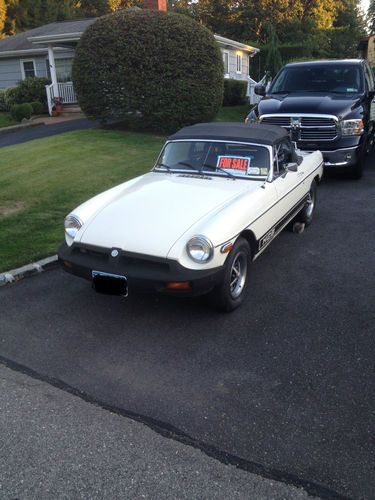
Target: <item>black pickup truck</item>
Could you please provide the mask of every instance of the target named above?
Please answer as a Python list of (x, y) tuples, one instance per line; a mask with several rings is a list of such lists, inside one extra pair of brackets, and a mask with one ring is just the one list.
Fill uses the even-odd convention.
[(343, 168), (353, 178), (361, 178), (365, 156), (371, 150), (374, 140), (375, 102), (374, 76), (366, 60), (353, 59), (352, 60), (338, 60), (312, 61), (286, 64), (278, 73), (267, 90), (262, 84), (255, 87), (255, 93), (264, 97), (249, 114), (246, 121), (259, 121), (284, 127), (290, 132), (292, 140), (296, 142), (299, 149), (310, 151), (321, 150), (327, 168)]

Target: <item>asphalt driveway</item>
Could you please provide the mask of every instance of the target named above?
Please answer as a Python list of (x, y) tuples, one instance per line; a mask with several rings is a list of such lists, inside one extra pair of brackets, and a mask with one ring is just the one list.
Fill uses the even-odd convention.
[(56, 269), (0, 289), (0, 355), (33, 370), (44, 377), (75, 388), (98, 401), (121, 409), (147, 423), (164, 429), (172, 437), (187, 441), (222, 460), (229, 460), (245, 469), (278, 476), (282, 480), (311, 486), (317, 495), (373, 499), (375, 488), (374, 460), (375, 448), (375, 379), (374, 375), (375, 291), (374, 283), (375, 255), (375, 171), (370, 160), (363, 180), (355, 182), (331, 176), (319, 187), (318, 210), (314, 224), (301, 235), (283, 232), (251, 267), (251, 290), (243, 306), (230, 315), (218, 314), (196, 300), (176, 300), (152, 296), (130, 296), (124, 299), (96, 295), (87, 283)]
[(59, 123), (39, 126), (28, 128), (14, 132), (11, 132), (0, 134), (0, 148), (3, 147), (23, 143), (32, 140), (51, 136), (72, 131), (97, 127), (98, 123), (94, 121), (83, 118), (70, 120)]

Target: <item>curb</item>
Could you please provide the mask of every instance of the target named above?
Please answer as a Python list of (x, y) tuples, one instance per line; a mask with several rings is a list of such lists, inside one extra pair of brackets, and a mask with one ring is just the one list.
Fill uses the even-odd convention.
[(3, 134), (21, 131), (25, 129), (32, 128), (45, 125), (45, 124), (46, 123), (43, 122), (39, 123), (30, 123), (15, 125), (7, 127), (0, 128), (0, 135)]
[(57, 254), (32, 263), (0, 274), (0, 287), (5, 285), (42, 272), (57, 266), (58, 260)]

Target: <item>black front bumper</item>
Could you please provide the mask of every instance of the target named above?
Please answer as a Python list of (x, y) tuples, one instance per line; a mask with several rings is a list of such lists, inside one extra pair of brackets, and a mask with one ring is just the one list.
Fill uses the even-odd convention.
[[(118, 254), (115, 258), (111, 256), (112, 249), (106, 249), (89, 245), (74, 244), (70, 247), (65, 243), (59, 248), (58, 255), (59, 261), (65, 271), (88, 280), (92, 282), (92, 271), (98, 271), (127, 277), (129, 292), (153, 292), (185, 296), (194, 296), (206, 294), (223, 280), (224, 267), (205, 270), (193, 270), (183, 267), (176, 261), (127, 252), (117, 249)], [(189, 289), (168, 289), (165, 284), (173, 282), (189, 282)]]
[(333, 142), (323, 142), (308, 144), (299, 141), (298, 146), (301, 150), (310, 151), (320, 150), (322, 153), (325, 167), (330, 168), (339, 168), (351, 166), (356, 164), (360, 157), (361, 151), (363, 146), (364, 136), (357, 137), (341, 137), (340, 139)]

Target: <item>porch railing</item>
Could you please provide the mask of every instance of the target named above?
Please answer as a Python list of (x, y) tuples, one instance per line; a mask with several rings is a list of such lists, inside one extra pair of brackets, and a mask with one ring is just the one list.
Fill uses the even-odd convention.
[(78, 102), (76, 94), (74, 90), (73, 82), (67, 82), (65, 83), (57, 83), (57, 85), (52, 84), (46, 86), (47, 101), (49, 114), (52, 115), (53, 108), (54, 104), (54, 98), (60, 98), (63, 104), (75, 104)]

